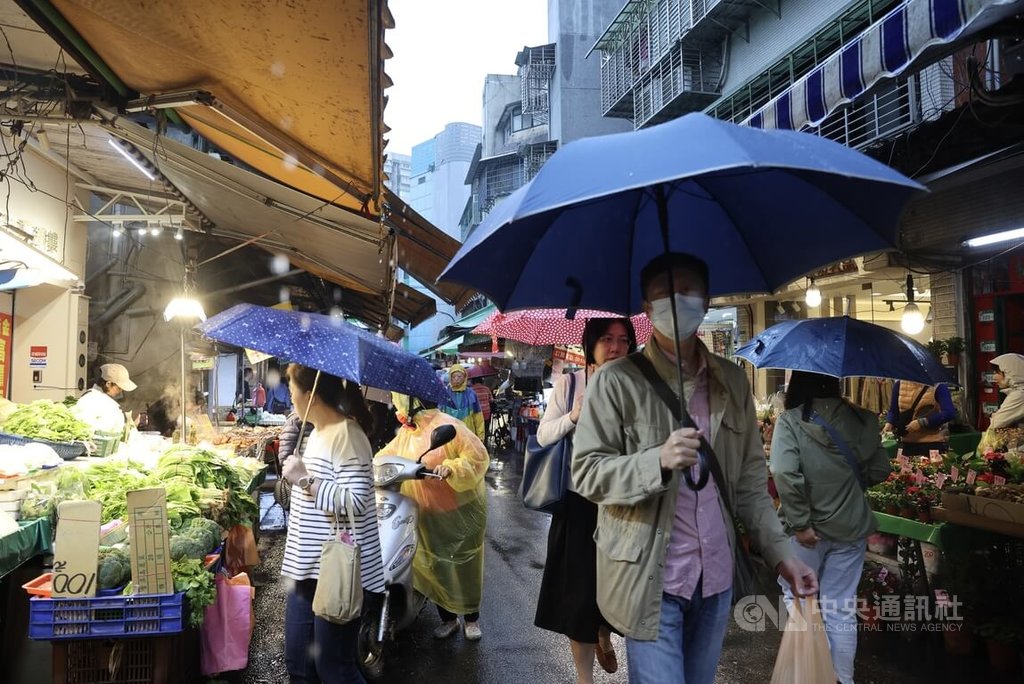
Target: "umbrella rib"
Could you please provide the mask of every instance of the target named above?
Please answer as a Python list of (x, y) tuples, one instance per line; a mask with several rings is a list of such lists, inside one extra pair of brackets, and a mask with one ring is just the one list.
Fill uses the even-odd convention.
[[(716, 194), (703, 184), (696, 177), (688, 179), (693, 181), (696, 185), (705, 191), (708, 195), (717, 205), (728, 218), (733, 225), (739, 230), (740, 225), (735, 219), (731, 212), (727, 209), (725, 204), (718, 198)], [(770, 285), (770, 281), (764, 271), (763, 267), (759, 261), (753, 260), (766, 286)]]
[[(636, 227), (641, 207), (640, 206), (644, 199), (645, 195), (649, 189), (645, 189), (637, 193), (637, 198), (636, 205), (633, 212), (633, 234), (629, 242), (629, 259), (627, 268), (630, 277), (628, 277), (627, 306), (628, 311), (624, 312), (628, 315), (632, 315), (632, 291), (634, 284), (632, 276), (633, 260), (635, 256)], [(643, 302), (646, 294), (641, 291), (641, 303)]]

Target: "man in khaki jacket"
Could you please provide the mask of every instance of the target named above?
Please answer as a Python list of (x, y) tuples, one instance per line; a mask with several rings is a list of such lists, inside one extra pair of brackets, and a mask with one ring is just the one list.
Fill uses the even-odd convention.
[[(581, 417), (575, 432), (572, 477), (578, 493), (600, 505), (596, 532), (598, 604), (606, 620), (626, 636), (631, 684), (682, 682), (689, 684), (712, 684), (730, 615), (735, 531), (717, 491), (724, 487), (738, 517), (767, 562), (803, 596), (817, 592), (816, 574), (793, 554), (767, 492), (767, 472), (748, 381), (741, 368), (710, 353), (695, 336), (708, 307), (708, 265), (688, 254), (668, 253), (650, 261), (641, 274), (645, 311), (654, 326), (654, 335), (642, 353), (674, 392), (679, 392), (674, 360), (677, 354), (684, 362), (686, 406), (699, 429), (677, 427), (671, 412), (630, 357), (611, 362), (593, 377), (585, 395)], [(726, 483), (711, 481), (700, 492), (689, 489), (681, 473), (695, 464), (702, 434), (716, 452)], [(673, 305), (679, 321), (673, 336)]]

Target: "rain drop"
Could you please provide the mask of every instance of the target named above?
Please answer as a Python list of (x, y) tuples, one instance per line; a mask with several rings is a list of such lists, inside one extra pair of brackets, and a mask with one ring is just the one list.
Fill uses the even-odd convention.
[(290, 172), (296, 170), (298, 165), (298, 161), (296, 157), (290, 153), (285, 155), (282, 163), (285, 169)]
[(288, 272), (290, 265), (288, 257), (282, 254), (277, 254), (271, 259), (270, 268), (271, 272), (276, 275), (283, 275)]
[(279, 79), (283, 77), (286, 70), (285, 66), (282, 62), (278, 61), (274, 61), (271, 65), (270, 70), (272, 76)]

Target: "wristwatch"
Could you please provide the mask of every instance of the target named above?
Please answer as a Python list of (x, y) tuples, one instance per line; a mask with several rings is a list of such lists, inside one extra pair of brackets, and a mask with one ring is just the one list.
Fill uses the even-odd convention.
[(315, 478), (311, 476), (307, 475), (299, 479), (297, 483), (300, 489), (304, 491), (308, 492), (315, 480)]

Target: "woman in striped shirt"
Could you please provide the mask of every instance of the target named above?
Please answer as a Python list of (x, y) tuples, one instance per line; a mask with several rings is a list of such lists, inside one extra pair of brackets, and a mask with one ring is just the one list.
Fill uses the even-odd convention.
[(340, 529), (347, 530), (350, 504), (355, 520), (354, 541), (359, 545), (361, 554), (361, 579), (364, 592), (381, 593), (385, 587), (376, 516), (376, 506), (372, 475), (372, 450), (367, 437), (372, 428), (372, 420), (357, 385), (323, 373), (317, 378), (316, 370), (292, 364), (288, 370), (290, 389), (296, 407), (314, 427), (302, 455), (289, 457), (283, 466), (283, 476), (292, 483), (291, 506), (282, 574), (295, 582), (287, 598), (285, 621), (285, 656), (291, 683), (364, 683), (357, 666), (356, 649), (360, 619), (339, 626), (313, 615), (312, 606), (318, 577), (322, 544), (329, 539), (337, 518)]

